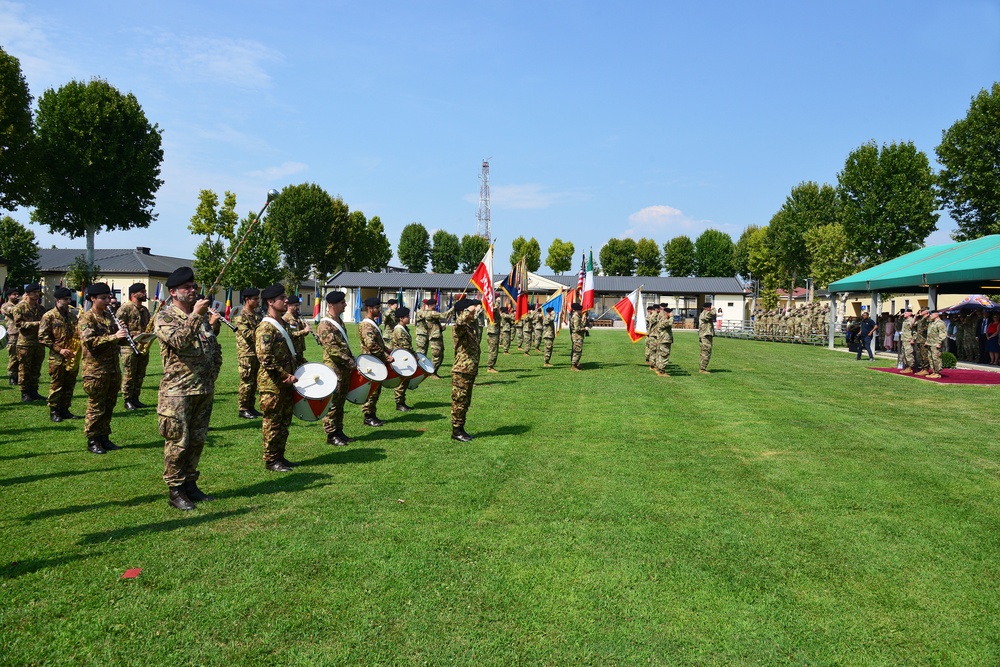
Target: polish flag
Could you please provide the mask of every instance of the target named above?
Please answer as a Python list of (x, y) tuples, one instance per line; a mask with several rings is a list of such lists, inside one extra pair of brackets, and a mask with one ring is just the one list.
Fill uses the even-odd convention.
[(640, 289), (636, 289), (628, 295), (624, 297), (617, 303), (613, 307), (625, 324), (628, 333), (633, 343), (647, 335), (647, 329), (644, 310), (641, 307), (641, 294)]

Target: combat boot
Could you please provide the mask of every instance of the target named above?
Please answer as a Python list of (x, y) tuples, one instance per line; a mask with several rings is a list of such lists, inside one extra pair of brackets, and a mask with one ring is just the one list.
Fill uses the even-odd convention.
[(119, 450), (122, 448), (111, 441), (110, 442), (109, 436), (105, 435), (98, 437), (101, 441), (103, 448), (108, 451)]
[(97, 454), (105, 454), (106, 452), (100, 439), (98, 438), (92, 438), (88, 440), (88, 446), (87, 448), (90, 453)]
[(326, 440), (327, 444), (337, 446), (346, 446), (347, 442), (340, 438), (337, 433), (329, 433)]
[(349, 444), (357, 439), (355, 439), (346, 435), (342, 429), (340, 429), (333, 434), (345, 443), (345, 444)]
[(927, 369), (923, 369), (915, 373), (915, 375), (920, 376), (925, 376), (929, 374), (929, 372)]
[(281, 461), (279, 459), (278, 461), (266, 462), (265, 465), (265, 469), (269, 471), (278, 472), (291, 472), (292, 468), (286, 465)]
[(184, 487), (182, 486), (169, 487), (169, 498), (168, 503), (175, 508), (186, 511), (195, 509), (195, 505), (185, 492)]
[(412, 410), (412, 408), (404, 403), (400, 403), (396, 405), (396, 410), (402, 412), (408, 412)]
[(139, 408), (132, 401), (131, 399), (125, 399), (124, 406), (126, 410), (131, 411), (135, 411)]
[(384, 422), (373, 415), (373, 416), (365, 418), (363, 423), (367, 426), (376, 427), (380, 427), (384, 425)]
[(67, 409), (63, 409), (59, 412), (63, 420), (73, 420), (83, 418), (80, 416), (74, 415)]
[(138, 396), (134, 396), (132, 400), (133, 405), (140, 409), (149, 407), (148, 405), (143, 403), (139, 400)]
[(189, 499), (194, 502), (211, 501), (215, 500), (214, 496), (202, 492), (197, 486), (195, 481), (191, 480), (184, 481), (183, 487), (180, 487)]
[(930, 373), (924, 377), (928, 379), (939, 379), (943, 376), (937, 373)]
[(900, 371), (900, 374), (912, 374), (914, 373), (913, 369), (908, 367)]
[(57, 410), (50, 410), (50, 421), (58, 423), (63, 420), (61, 413)]
[(464, 431), (464, 427), (458, 426), (460, 427), (453, 427), (451, 439), (463, 442), (468, 442), (472, 440), (472, 437)]

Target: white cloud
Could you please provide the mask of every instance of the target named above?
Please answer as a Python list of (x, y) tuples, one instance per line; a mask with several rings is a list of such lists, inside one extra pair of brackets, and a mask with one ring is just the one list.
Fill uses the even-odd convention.
[(32, 90), (43, 89), (55, 84), (54, 82), (70, 77), (74, 67), (73, 63), (52, 46), (59, 39), (51, 39), (54, 27), (35, 17), (27, 16), (24, 4), (0, 0), (0, 42), (6, 51), (19, 59), (22, 71)]
[(285, 162), (280, 165), (267, 168), (263, 170), (253, 171), (248, 174), (250, 177), (264, 180), (273, 181), (308, 170), (308, 165), (298, 162)]
[[(544, 209), (563, 202), (581, 201), (587, 198), (583, 193), (571, 191), (552, 191), (540, 184), (524, 184), (520, 185), (490, 185), (490, 198), (491, 208), (512, 209)], [(465, 200), (475, 204), (479, 202), (479, 193), (466, 195)]]
[(176, 78), (188, 82), (198, 82), (252, 89), (268, 88), (272, 79), (265, 68), (269, 64), (282, 61), (284, 57), (278, 52), (257, 41), (244, 39), (192, 37), (181, 37), (165, 32), (151, 37), (152, 44), (141, 50), (142, 57), (153, 65), (164, 68)]
[(684, 214), (681, 210), (665, 205), (655, 205), (646, 207), (634, 213), (629, 216), (630, 228), (623, 232), (622, 237), (649, 236), (668, 239), (678, 235), (687, 235), (693, 238), (707, 229), (712, 228), (732, 234), (735, 229), (734, 225), (714, 223), (710, 220), (704, 220), (693, 218)]

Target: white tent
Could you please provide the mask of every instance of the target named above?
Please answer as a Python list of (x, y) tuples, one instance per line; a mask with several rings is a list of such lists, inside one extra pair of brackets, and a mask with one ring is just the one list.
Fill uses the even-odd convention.
[[(565, 285), (528, 271), (528, 282), (527, 291), (532, 292), (551, 293), (557, 290), (563, 289), (567, 289)], [(499, 290), (504, 278), (494, 282), (494, 289)]]

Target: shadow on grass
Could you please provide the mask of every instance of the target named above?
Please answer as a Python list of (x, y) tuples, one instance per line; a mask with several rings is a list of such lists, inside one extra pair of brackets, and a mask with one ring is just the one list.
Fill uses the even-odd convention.
[(132, 499), (120, 501), (108, 501), (97, 503), (78, 505), (74, 505), (66, 507), (36, 512), (25, 516), (20, 519), (23, 522), (27, 522), (75, 513), (107, 508), (112, 507), (135, 507), (165, 498), (163, 495), (154, 495), (140, 496)]
[(134, 449), (132, 450), (163, 448), (164, 446), (164, 440), (160, 439), (155, 441), (143, 443), (136, 443), (122, 442), (118, 443), (124, 449)]
[(270, 479), (237, 489), (213, 494), (219, 498), (248, 498), (282, 492), (296, 492), (317, 486), (320, 481), (330, 479), (331, 476), (323, 473), (311, 472), (269, 473)]
[(57, 566), (95, 556), (99, 556), (102, 554), (94, 553), (81, 554), (76, 553), (46, 558), (40, 558), (23, 561), (15, 561), (0, 567), (0, 578), (13, 579), (26, 574), (30, 574), (49, 567)]
[(412, 403), (412, 407), (416, 409), (420, 409), (442, 407), (450, 407), (451, 403), (449, 402), (439, 402), (424, 401), (416, 403)]
[(511, 384), (516, 382), (513, 380), (490, 380), (492, 381), (480, 382), (476, 381), (475, 386), (478, 387), (487, 387), (495, 385)]
[(110, 472), (119, 470), (122, 468), (103, 468), (91, 470), (78, 470), (30, 475), (4, 479), (0, 479), (0, 487), (4, 487), (41, 481), (51, 479), (71, 477), (101, 472)]
[(335, 450), (313, 458), (299, 461), (299, 465), (321, 465), (334, 464), (338, 465), (371, 463), (387, 459), (384, 449), (378, 448), (368, 448), (348, 449), (338, 448)]
[(531, 426), (522, 424), (513, 424), (499, 427), (490, 431), (474, 432), (470, 434), (475, 438), (486, 437), (501, 436), (518, 435), (526, 433), (531, 430)]
[(62, 450), (60, 451), (24, 453), (19, 455), (0, 456), (0, 461), (26, 459), (44, 456), (54, 456), (58, 455), (79, 453), (82, 450)]
[(393, 423), (423, 422), (440, 420), (445, 418), (445, 416), (440, 414), (432, 414), (426, 413), (420, 414), (416, 414), (412, 413), (406, 413), (405, 416), (399, 418), (401, 421)]
[(128, 538), (147, 533), (161, 533), (200, 525), (249, 513), (256, 508), (243, 508), (234, 510), (204, 515), (187, 517), (117, 529), (86, 534), (78, 542), (80, 546), (105, 543), (112, 540)]
[(367, 442), (405, 438), (414, 438), (421, 437), (423, 431), (409, 430), (404, 430), (379, 428), (377, 429), (372, 429), (367, 433), (363, 433), (356, 437)]
[(517, 379), (521, 379), (535, 377), (539, 376), (539, 373), (521, 373), (515, 376)]
[(218, 432), (234, 430), (246, 430), (248, 429), (261, 430), (262, 426), (262, 422), (259, 418), (254, 420), (242, 420), (237, 423), (225, 426), (212, 426), (210, 430), (213, 432)]

